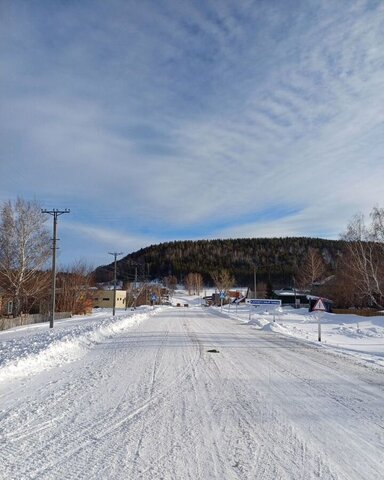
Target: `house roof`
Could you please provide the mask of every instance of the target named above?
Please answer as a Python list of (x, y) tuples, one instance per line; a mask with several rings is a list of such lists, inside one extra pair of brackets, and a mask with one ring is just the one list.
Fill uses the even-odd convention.
[(295, 291), (293, 288), (283, 288), (285, 289), (275, 290), (274, 290), (273, 294), (280, 296), (307, 296), (308, 294), (308, 292), (301, 291), (296, 289)]
[(320, 297), (324, 301), (329, 303), (333, 303), (333, 301), (324, 297), (321, 297), (314, 295), (312, 295), (307, 292), (286, 288), (286, 289), (276, 290), (275, 289), (274, 294), (281, 297), (301, 297), (305, 296), (308, 300), (318, 300)]

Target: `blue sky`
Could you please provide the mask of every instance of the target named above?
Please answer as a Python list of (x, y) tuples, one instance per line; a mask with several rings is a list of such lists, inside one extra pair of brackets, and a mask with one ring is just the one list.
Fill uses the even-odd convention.
[(363, 0), (189, 0), (32, 1), (1, 0), (0, 15), (0, 202), (14, 198), (35, 199), (45, 208), (71, 209), (71, 213), (59, 218), (60, 262), (66, 264), (81, 259), (95, 266), (110, 262), (109, 250), (127, 253), (152, 244), (177, 239), (295, 236), (339, 237), (354, 213), (368, 213), (374, 205), (384, 206), (384, 2)]

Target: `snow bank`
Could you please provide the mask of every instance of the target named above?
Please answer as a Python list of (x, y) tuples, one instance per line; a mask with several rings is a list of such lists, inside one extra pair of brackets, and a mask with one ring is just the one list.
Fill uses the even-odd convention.
[(107, 314), (90, 322), (80, 319), (76, 321), (60, 322), (59, 326), (52, 329), (47, 329), (47, 324), (42, 324), (46, 329), (36, 328), (22, 328), (24, 335), (16, 335), (20, 331), (14, 328), (14, 339), (11, 332), (7, 331), (0, 335), (0, 383), (11, 378), (20, 378), (62, 365), (81, 358), (93, 346), (126, 331), (144, 320), (153, 314), (156, 310), (148, 310), (140, 313), (125, 312), (116, 317)]

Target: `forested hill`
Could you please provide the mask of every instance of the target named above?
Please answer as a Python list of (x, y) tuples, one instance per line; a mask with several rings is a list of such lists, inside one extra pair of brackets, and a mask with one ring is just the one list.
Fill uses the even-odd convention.
[[(190, 272), (201, 273), (206, 284), (212, 284), (211, 272), (221, 269), (228, 269), (234, 277), (238, 285), (252, 285), (254, 265), (256, 265), (258, 281), (271, 281), (275, 288), (291, 284), (293, 276), (305, 258), (309, 249), (313, 248), (320, 252), (331, 274), (335, 267), (336, 262), (342, 251), (343, 242), (316, 238), (298, 237), (287, 237), (283, 238), (252, 238), (217, 240), (178, 241), (163, 243), (146, 247), (126, 256), (118, 261), (117, 275), (120, 280), (130, 281), (134, 279), (136, 271), (139, 279), (161, 279), (166, 276), (174, 274), (180, 282)], [(111, 277), (113, 264), (96, 268), (96, 278), (100, 281)]]

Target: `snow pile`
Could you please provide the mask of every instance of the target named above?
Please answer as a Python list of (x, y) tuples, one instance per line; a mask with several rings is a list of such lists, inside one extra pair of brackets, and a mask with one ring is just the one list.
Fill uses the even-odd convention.
[[(286, 329), (276, 321), (271, 321), (271, 312), (267, 311), (263, 311), (261, 315), (254, 316), (246, 323), (252, 327), (260, 330), (267, 331), (283, 333), (287, 333)], [(276, 318), (276, 315), (273, 316)]]
[[(68, 363), (81, 358), (93, 346), (126, 331), (152, 315), (155, 310), (145, 310), (141, 313), (123, 312), (114, 317), (109, 314), (93, 317), (75, 322), (69, 320), (57, 322), (54, 329), (48, 329), (47, 323), (34, 327), (14, 329), (3, 332), (0, 336), (0, 382), (10, 378), (20, 378)], [(20, 336), (22, 330), (24, 334)]]
[(370, 337), (383, 338), (384, 336), (384, 328), (374, 327), (360, 328), (358, 323), (355, 327), (348, 325), (344, 324), (334, 328), (335, 332), (339, 334), (354, 338), (359, 338)]
[(278, 323), (274, 322), (269, 322), (263, 326), (262, 329), (264, 331), (269, 331), (283, 333), (287, 333), (286, 329)]
[(254, 326), (256, 328), (262, 329), (262, 328), (270, 324), (270, 321), (265, 319), (261, 317), (257, 317), (248, 321), (247, 324), (250, 325)]

